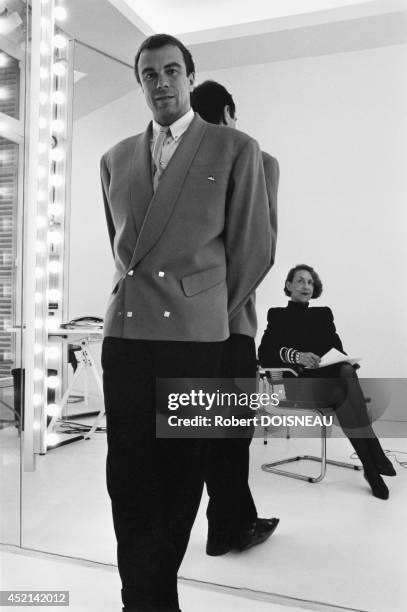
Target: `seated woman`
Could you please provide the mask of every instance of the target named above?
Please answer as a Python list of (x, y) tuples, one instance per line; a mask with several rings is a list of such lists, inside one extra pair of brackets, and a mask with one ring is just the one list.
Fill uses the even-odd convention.
[[(354, 367), (346, 362), (319, 368), (320, 357), (333, 348), (344, 353), (341, 340), (336, 332), (332, 311), (327, 307), (309, 308), (309, 301), (319, 297), (322, 292), (322, 283), (317, 273), (309, 265), (298, 265), (289, 271), (285, 284), (284, 292), (291, 298), (286, 308), (271, 308), (268, 312), (268, 326), (263, 336), (259, 350), (259, 359), (262, 367), (290, 367), (296, 370), (300, 377), (312, 378), (312, 384), (302, 386), (312, 390), (312, 398), (306, 397), (301, 398), (322, 401), (335, 410), (337, 418), (361, 461), (364, 469), (364, 476), (371, 488), (373, 495), (381, 499), (388, 499), (389, 490), (380, 475), (392, 476), (396, 475), (393, 465), (382, 450), (380, 443), (371, 427), (362, 391)], [(363, 429), (363, 437), (355, 437), (355, 431)]]

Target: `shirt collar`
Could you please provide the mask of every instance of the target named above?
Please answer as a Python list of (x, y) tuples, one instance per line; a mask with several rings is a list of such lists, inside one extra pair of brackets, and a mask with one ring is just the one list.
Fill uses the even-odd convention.
[[(172, 138), (176, 141), (181, 137), (188, 128), (194, 117), (194, 112), (191, 107), (185, 114), (169, 126)], [(162, 126), (153, 119), (153, 138), (155, 139), (157, 136), (159, 131)]]

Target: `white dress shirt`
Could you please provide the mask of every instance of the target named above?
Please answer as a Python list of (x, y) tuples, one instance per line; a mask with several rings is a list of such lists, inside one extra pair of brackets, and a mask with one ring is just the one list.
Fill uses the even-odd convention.
[[(186, 131), (194, 118), (194, 112), (191, 107), (185, 114), (169, 126), (168, 136), (166, 138), (163, 144), (160, 161), (161, 170), (164, 171), (173, 155), (181, 140), (183, 135)], [(159, 131), (162, 126), (153, 119), (153, 136), (149, 146), (152, 153), (155, 141), (158, 137)]]

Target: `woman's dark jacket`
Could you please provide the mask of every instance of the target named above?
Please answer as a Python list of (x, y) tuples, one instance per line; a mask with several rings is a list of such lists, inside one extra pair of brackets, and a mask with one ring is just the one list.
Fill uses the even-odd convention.
[(341, 340), (336, 332), (332, 311), (327, 307), (308, 307), (308, 303), (302, 303), (290, 301), (286, 308), (271, 308), (268, 312), (268, 326), (264, 333), (258, 352), (260, 364), (264, 367), (294, 367), (281, 360), (279, 353), (282, 347), (292, 348), (304, 352), (311, 352), (321, 357), (332, 348), (344, 352)]

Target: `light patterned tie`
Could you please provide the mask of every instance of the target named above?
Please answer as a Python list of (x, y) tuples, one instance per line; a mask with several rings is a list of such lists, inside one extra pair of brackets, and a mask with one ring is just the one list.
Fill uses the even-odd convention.
[(168, 126), (161, 126), (158, 135), (154, 144), (152, 153), (153, 163), (153, 179), (154, 189), (156, 189), (161, 175), (163, 171), (160, 161), (164, 142), (168, 134), (169, 128)]

